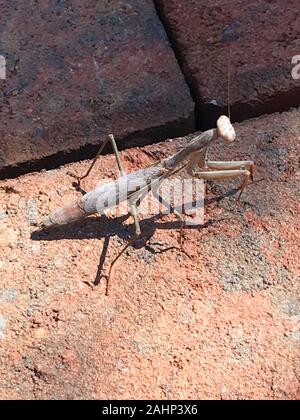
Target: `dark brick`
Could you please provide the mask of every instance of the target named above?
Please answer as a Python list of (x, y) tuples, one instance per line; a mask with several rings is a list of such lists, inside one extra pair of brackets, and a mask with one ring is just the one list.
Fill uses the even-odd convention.
[(237, 121), (267, 113), (286, 110), (291, 106), (300, 106), (300, 80), (293, 80), (291, 76), (292, 65), (291, 60), (294, 55), (300, 54), (300, 12), (298, 0), (247, 0), (215, 0), (211, 1), (203, 0), (156, 0), (156, 4), (175, 47), (184, 72), (189, 82), (197, 102), (199, 123), (203, 126), (213, 124), (217, 115), (226, 110), (228, 99), (227, 93), (228, 65), (230, 64), (230, 82), (232, 119)]
[(147, 0), (72, 0), (29, 2), (18, 0), (1, 1), (1, 26), (0, 51), (7, 59), (7, 79), (0, 81), (1, 130), (0, 135), (0, 170), (3, 175), (8, 167), (25, 165), (27, 171), (37, 166), (27, 164), (37, 161), (49, 166), (92, 155), (100, 141), (108, 133), (113, 132), (120, 141), (120, 148), (185, 133), (194, 128), (194, 105), (188, 89), (153, 4)]

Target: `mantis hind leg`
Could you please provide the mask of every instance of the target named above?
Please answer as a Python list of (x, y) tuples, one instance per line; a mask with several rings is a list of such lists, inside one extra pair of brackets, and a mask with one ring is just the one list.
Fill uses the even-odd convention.
[(123, 166), (122, 162), (116, 143), (115, 139), (113, 134), (109, 134), (105, 140), (102, 143), (96, 155), (91, 164), (86, 172), (83, 176), (78, 176), (71, 173), (68, 174), (76, 178), (78, 183), (78, 186), (80, 186), (81, 181), (87, 177), (90, 173), (91, 171), (108, 142), (110, 142), (112, 146), (114, 154), (115, 155), (119, 171), (120, 171), (121, 175), (123, 175), (126, 173)]
[(153, 196), (161, 203), (162, 203), (164, 207), (168, 210), (170, 209), (175, 215), (177, 219), (181, 222), (179, 236), (179, 241), (180, 250), (183, 251), (183, 232), (185, 225), (185, 220), (182, 214), (181, 214), (166, 200), (160, 195), (158, 191), (159, 185), (157, 187), (152, 189)]
[(127, 248), (133, 244), (135, 240), (139, 237), (140, 233), (139, 221), (138, 223), (138, 230), (136, 229), (134, 234), (124, 247), (121, 250), (118, 254), (113, 260), (110, 265), (109, 271), (107, 276), (106, 279), (106, 292), (105, 290), (106, 297), (109, 293), (109, 287), (112, 271), (112, 270), (114, 266), (118, 260), (127, 249)]
[[(146, 195), (146, 193), (142, 193), (144, 194), (140, 194), (139, 199), (135, 196), (133, 200), (130, 200), (129, 204), (130, 208), (130, 212), (134, 220), (135, 231), (132, 237), (113, 260), (111, 263), (107, 277), (106, 287), (106, 291), (105, 294), (108, 295), (109, 291), (109, 285), (113, 268), (116, 263), (118, 260), (127, 249), (130, 246), (134, 243), (137, 238), (141, 235), (141, 231), (137, 213), (138, 213), (137, 208), (139, 205), (141, 201)], [(134, 202), (132, 201), (135, 200)]]
[[(134, 221), (135, 232), (131, 238), (127, 243), (121, 250), (111, 263), (107, 277), (106, 290), (105, 294), (108, 295), (109, 291), (109, 285), (113, 268), (116, 263), (129, 246), (131, 246), (135, 241), (141, 234), (141, 230), (138, 217), (138, 211), (137, 209), (143, 199), (146, 195), (148, 191), (141, 191), (129, 198), (129, 206), (131, 215)], [(120, 173), (123, 177), (126, 173), (114, 139), (113, 135), (110, 135), (117, 162)]]
[[(106, 290), (105, 294), (108, 295), (109, 291), (109, 284), (112, 272), (114, 266), (118, 260), (130, 245), (140, 236), (141, 232), (138, 216), (137, 207), (135, 203), (131, 200), (129, 200), (129, 204), (131, 216), (133, 217), (135, 229), (135, 233), (125, 246), (121, 250), (118, 255), (114, 258), (110, 265), (109, 271), (106, 277), (107, 281), (106, 286)], [(78, 183), (78, 187), (80, 187), (80, 182), (89, 175), (98, 158), (102, 152), (107, 143), (109, 142), (111, 143), (116, 160), (119, 171), (121, 176), (127, 175), (119, 152), (117, 146), (115, 139), (113, 134), (109, 134), (103, 142), (100, 147), (96, 155), (87, 171), (83, 176), (79, 177), (75, 175)], [(74, 176), (73, 173), (69, 175)]]
[(90, 173), (95, 164), (106, 145), (110, 139), (108, 136), (102, 143), (97, 153), (90, 166), (86, 172), (83, 176), (79, 176), (72, 173), (68, 172), (68, 175), (72, 176), (72, 177), (77, 179), (77, 186), (80, 187), (81, 181), (87, 177)]
[[(119, 152), (116, 144), (115, 139), (113, 134), (110, 134), (108, 137), (112, 145), (115, 156), (120, 174), (122, 176), (126, 175), (126, 172)], [(137, 206), (130, 200), (129, 199), (129, 204), (130, 212), (133, 218), (135, 226), (135, 233), (138, 237), (141, 233), (138, 217)]]

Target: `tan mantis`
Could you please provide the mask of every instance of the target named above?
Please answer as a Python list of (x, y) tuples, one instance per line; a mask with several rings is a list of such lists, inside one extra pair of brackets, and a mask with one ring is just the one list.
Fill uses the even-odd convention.
[[(228, 117), (223, 115), (217, 120), (217, 128), (208, 130), (201, 134), (196, 136), (180, 150), (173, 155), (142, 169), (126, 174), (117, 147), (114, 137), (111, 133), (102, 144), (96, 156), (88, 170), (82, 177), (76, 177), (79, 185), (82, 180), (88, 176), (97, 159), (108, 142), (112, 145), (120, 173), (120, 177), (114, 181), (104, 184), (91, 191), (74, 201), (54, 211), (41, 224), (41, 228), (47, 228), (57, 225), (63, 225), (95, 213), (102, 213), (106, 209), (110, 207), (110, 203), (115, 204), (128, 200), (131, 215), (134, 221), (135, 233), (111, 263), (107, 277), (106, 296), (113, 267), (124, 251), (141, 235), (138, 213), (138, 206), (154, 183), (158, 186), (165, 179), (185, 169), (189, 175), (205, 180), (219, 180), (239, 177), (243, 177), (240, 189), (239, 199), (249, 180), (253, 178), (254, 163), (250, 161), (209, 161), (208, 156), (208, 150), (210, 145), (219, 138), (226, 142), (233, 142), (236, 137), (235, 131)], [(184, 225), (184, 217), (174, 209), (175, 216), (181, 220), (180, 239), (180, 244), (182, 247), (182, 232)], [(156, 196), (164, 205), (164, 200), (157, 192)], [(115, 200), (110, 200), (111, 196)]]

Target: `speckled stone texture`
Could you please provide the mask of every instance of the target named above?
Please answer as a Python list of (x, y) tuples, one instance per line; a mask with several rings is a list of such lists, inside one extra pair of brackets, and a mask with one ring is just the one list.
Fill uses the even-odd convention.
[(120, 148), (189, 132), (194, 128), (194, 104), (162, 25), (150, 0), (84, 0), (40, 1), (6, 0), (1, 2), (0, 33), (0, 53), (5, 56), (7, 63), (7, 80), (0, 80), (0, 172), (9, 175), (13, 172), (2, 172), (6, 168), (21, 164), (28, 170), (34, 169), (31, 163), (44, 158), (39, 168), (93, 155), (103, 136), (112, 132), (118, 137)]
[(248, 0), (215, 0), (211, 1), (201, 0), (154, 0), (164, 22), (197, 102), (199, 125), (204, 126), (214, 124), (217, 115), (226, 109), (228, 101), (227, 91), (228, 65), (230, 65), (230, 101), (233, 121), (238, 121), (266, 113), (285, 110), (292, 106), (300, 106), (300, 80), (293, 80), (291, 73), (293, 67), (291, 63), (292, 57), (300, 53), (300, 9), (298, 0)]
[[(225, 160), (253, 159), (255, 163), (254, 182), (249, 184), (236, 207), (235, 195), (223, 195), (239, 184), (240, 180), (211, 182), (208, 186), (204, 225), (184, 229), (184, 252), (180, 252), (178, 244), (179, 223), (174, 215), (153, 218), (141, 215), (142, 238), (127, 250), (114, 268), (109, 297), (105, 296), (105, 279), (110, 263), (133, 233), (132, 220), (122, 224), (122, 218), (91, 217), (49, 232), (34, 233), (37, 229), (33, 224), (44, 218), (49, 212), (80, 195), (73, 187), (68, 172), (84, 173), (91, 161), (72, 164), (55, 170), (29, 174), (12, 180), (0, 181), (0, 399), (7, 399), (206, 399), (300, 399), (300, 382), (300, 298), (299, 288), (300, 270), (300, 182), (299, 157), (300, 109), (282, 114), (275, 114), (235, 125), (238, 140), (228, 145), (218, 141), (210, 150), (210, 157)], [(143, 167), (175, 151), (188, 141), (191, 136), (140, 148), (126, 149), (121, 154), (128, 172)], [(100, 156), (89, 177), (83, 181), (82, 188), (89, 190), (95, 187), (100, 178), (116, 177), (118, 173), (114, 155)]]

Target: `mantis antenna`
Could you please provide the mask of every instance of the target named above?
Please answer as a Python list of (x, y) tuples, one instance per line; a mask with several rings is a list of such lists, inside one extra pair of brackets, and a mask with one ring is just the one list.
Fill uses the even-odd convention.
[(228, 116), (229, 120), (231, 119), (230, 108), (230, 71), (231, 55), (231, 51), (229, 48), (229, 57), (228, 66), (227, 83), (227, 93), (228, 111)]

